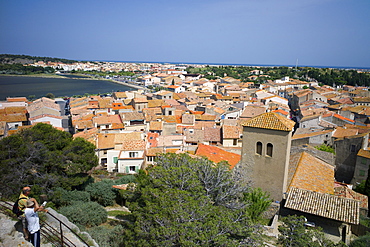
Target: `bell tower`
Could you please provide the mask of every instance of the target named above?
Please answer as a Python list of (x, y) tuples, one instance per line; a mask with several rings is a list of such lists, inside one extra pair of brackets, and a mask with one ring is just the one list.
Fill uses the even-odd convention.
[(270, 194), (270, 197), (275, 201), (281, 201), (287, 188), (287, 183), (290, 153), (292, 132), (295, 122), (275, 113), (270, 112), (254, 117), (243, 124), (242, 160), (240, 168), (245, 171), (248, 180), (252, 181), (252, 187), (259, 187)]

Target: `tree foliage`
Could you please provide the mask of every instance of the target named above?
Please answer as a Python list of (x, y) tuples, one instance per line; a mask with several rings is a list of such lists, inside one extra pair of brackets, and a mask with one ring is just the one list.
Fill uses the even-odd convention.
[(192, 158), (185, 154), (178, 155), (172, 154), (166, 154), (159, 157), (155, 166), (148, 170), (148, 175), (142, 172), (138, 178), (138, 183), (134, 198), (129, 207), (132, 212), (133, 222), (128, 225), (124, 233), (126, 240), (124, 246), (238, 246), (242, 243), (254, 243), (252, 229), (247, 217), (246, 210), (247, 204), (242, 201), (243, 194), (248, 188), (229, 170), (229, 166), (225, 163), (215, 165), (207, 159)]
[(315, 148), (321, 151), (329, 152), (335, 154), (335, 152), (334, 148), (331, 147), (327, 145), (323, 144), (319, 145), (321, 146), (315, 146)]
[(72, 190), (74, 191), (68, 191), (61, 188), (56, 188), (54, 192), (52, 200), (57, 207), (65, 206), (70, 205), (74, 202), (77, 201), (87, 202), (90, 201), (90, 195), (88, 192), (84, 191)]
[(354, 240), (349, 244), (349, 247), (368, 247), (370, 242), (370, 234), (368, 233), (367, 235), (361, 236)]
[(107, 212), (102, 206), (95, 202), (90, 202), (74, 201), (71, 205), (59, 208), (59, 212), (68, 218), (73, 223), (89, 227), (97, 226), (107, 221)]
[(0, 74), (7, 74), (26, 75), (34, 74), (49, 73), (53, 73), (56, 71), (51, 67), (43, 67), (29, 66), (25, 66), (19, 63), (15, 64), (0, 64)]
[(94, 153), (94, 145), (80, 138), (73, 139), (71, 134), (56, 129), (48, 124), (40, 123), (30, 128), (24, 129), (10, 136), (0, 140), (0, 156), (1, 178), (2, 182), (1, 187), (3, 196), (11, 196), (26, 184), (38, 187), (41, 193), (47, 193), (53, 190), (53, 188), (61, 187), (69, 190), (81, 186), (89, 181), (90, 176), (86, 173), (99, 163)]
[(86, 187), (85, 191), (89, 193), (91, 197), (92, 200), (98, 202), (100, 205), (105, 206), (111, 206), (115, 203), (116, 193), (113, 191), (112, 186), (112, 181), (108, 180), (103, 180), (103, 181), (95, 183), (90, 184)]
[(254, 188), (249, 192), (244, 194), (244, 199), (248, 204), (247, 212), (250, 219), (253, 223), (256, 223), (260, 221), (262, 213), (266, 211), (269, 206), (270, 206), (272, 201), (269, 196), (268, 193), (259, 188)]
[(342, 242), (336, 244), (330, 240), (325, 237), (323, 232), (321, 228), (311, 229), (307, 229), (304, 225), (306, 221), (304, 216), (300, 216), (292, 215), (282, 218), (283, 224), (278, 228), (280, 233), (279, 237), (278, 242), (281, 246), (292, 247), (319, 247), (324, 246), (328, 247), (341, 246), (345, 246)]
[(98, 243), (100, 247), (118, 247), (122, 246), (121, 243), (125, 241), (125, 240), (121, 234), (124, 228), (120, 225), (118, 225), (113, 227), (101, 226), (91, 227), (93, 228), (88, 229), (89, 234), (94, 237), (94, 240)]
[[(0, 54), (0, 63), (9, 63), (11, 64), (19, 62), (26, 63), (32, 63), (38, 61), (42, 61), (46, 63), (49, 62), (60, 62), (68, 64), (71, 64), (77, 62), (76, 60), (71, 60), (60, 58), (47, 57), (43, 57), (24, 55), (4, 54)], [(87, 62), (85, 61), (80, 61), (83, 62)]]
[[(305, 81), (317, 81), (323, 84), (332, 86), (333, 84), (338, 85), (351, 85), (370, 86), (370, 73), (362, 73), (352, 69), (317, 68), (311, 67), (293, 67), (281, 66), (279, 67), (261, 67), (257, 69), (262, 71), (264, 75), (268, 75), (271, 80), (279, 79), (286, 76)], [(201, 74), (208, 79), (214, 79), (221, 78), (225, 76), (229, 76), (242, 81), (249, 81), (249, 76), (251, 75), (251, 71), (257, 68), (250, 66), (229, 66), (206, 66), (201, 68), (191, 67), (191, 66), (186, 69), (188, 73), (197, 73)], [(259, 77), (258, 81), (262, 82), (265, 78)]]

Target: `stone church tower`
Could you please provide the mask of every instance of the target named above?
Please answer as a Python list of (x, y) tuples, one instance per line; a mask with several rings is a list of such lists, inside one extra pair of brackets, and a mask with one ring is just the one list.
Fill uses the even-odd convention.
[(248, 180), (252, 181), (252, 187), (259, 187), (268, 192), (274, 201), (281, 201), (287, 188), (287, 182), (290, 154), (292, 131), (295, 124), (296, 123), (276, 113), (268, 112), (255, 117), (247, 121), (243, 125), (242, 160), (240, 167), (246, 175)]

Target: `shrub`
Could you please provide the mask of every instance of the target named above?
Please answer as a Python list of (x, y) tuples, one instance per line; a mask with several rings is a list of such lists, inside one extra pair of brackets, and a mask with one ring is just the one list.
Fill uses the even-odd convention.
[(59, 212), (68, 218), (73, 223), (82, 225), (88, 227), (96, 226), (106, 222), (107, 220), (107, 212), (102, 206), (95, 202), (90, 202), (75, 201), (71, 205), (59, 208)]
[(370, 242), (370, 234), (369, 234), (359, 237), (351, 242), (349, 245), (349, 247), (368, 247)]
[(97, 226), (92, 228), (88, 230), (88, 232), (94, 239), (98, 244), (101, 247), (121, 247), (124, 240), (121, 233), (123, 231), (123, 227), (120, 225), (118, 225), (112, 228), (109, 228), (105, 226)]
[(327, 145), (323, 144), (319, 146), (315, 146), (315, 148), (321, 151), (329, 152), (335, 154), (335, 150), (331, 147)]
[(110, 206), (114, 205), (116, 195), (112, 188), (113, 182), (112, 180), (103, 180), (103, 181), (91, 184), (88, 185), (85, 190), (89, 193), (90, 193), (91, 199), (92, 200), (97, 202), (101, 205), (106, 206)]
[(135, 182), (136, 178), (134, 175), (125, 175), (117, 180), (115, 180), (113, 184), (125, 184)]
[(272, 201), (269, 197), (268, 193), (259, 188), (255, 188), (250, 191), (249, 192), (244, 194), (244, 199), (249, 205), (247, 209), (247, 212), (248, 216), (253, 223), (256, 223), (262, 220), (262, 213), (265, 212), (270, 205)]
[(81, 201), (86, 202), (90, 201), (90, 195), (88, 192), (84, 191), (76, 191), (78, 190), (70, 191), (65, 190), (62, 188), (57, 188), (54, 193), (53, 200), (52, 200), (58, 207), (62, 206), (66, 206), (71, 204), (75, 201)]

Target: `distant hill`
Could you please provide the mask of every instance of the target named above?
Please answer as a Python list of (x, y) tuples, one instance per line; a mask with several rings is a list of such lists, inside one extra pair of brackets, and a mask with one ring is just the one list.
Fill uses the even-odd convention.
[(18, 63), (23, 64), (28, 64), (33, 63), (38, 61), (49, 62), (61, 62), (67, 64), (71, 64), (79, 61), (74, 60), (71, 60), (59, 58), (45, 57), (41, 57), (25, 55), (20, 55), (4, 54), (0, 54), (0, 64), (14, 64)]

